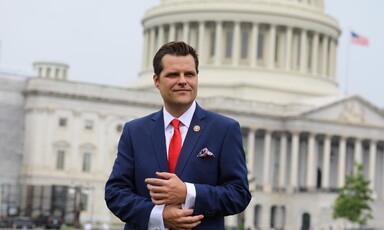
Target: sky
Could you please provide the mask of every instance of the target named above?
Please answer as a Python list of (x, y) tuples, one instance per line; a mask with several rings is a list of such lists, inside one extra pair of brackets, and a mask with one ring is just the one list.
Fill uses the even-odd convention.
[[(36, 61), (46, 61), (66, 63), (70, 66), (68, 79), (76, 81), (123, 87), (138, 78), (141, 64), (142, 42), (143, 38), (141, 20), (146, 10), (159, 4), (161, 0), (143, 0), (137, 1), (115, 0), (0, 0), (0, 70), (29, 75), (37, 75), (31, 64)], [(379, 25), (384, 21), (384, 0), (325, 0), (325, 12), (338, 20), (342, 33), (339, 39), (337, 58), (337, 76), (340, 92), (351, 94), (357, 94), (378, 107), (384, 108), (384, 27)], [(369, 38), (369, 46), (350, 45), (350, 30)]]

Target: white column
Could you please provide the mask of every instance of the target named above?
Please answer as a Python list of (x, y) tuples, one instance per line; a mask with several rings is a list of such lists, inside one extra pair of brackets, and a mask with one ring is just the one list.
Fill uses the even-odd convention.
[(319, 43), (319, 34), (316, 32), (314, 32), (313, 36), (312, 45), (312, 49), (311, 66), (311, 71), (312, 75), (318, 75), (318, 55), (319, 49), (318, 51)]
[[(35, 129), (39, 127), (39, 126), (37, 118), (37, 112), (35, 109), (31, 108), (27, 108), (25, 111), (25, 129), (24, 133), (25, 137), (24, 146), (23, 151), (24, 149), (24, 155), (22, 159), (22, 163), (24, 167), (24, 165), (29, 165), (31, 161), (31, 159), (34, 154), (35, 146), (38, 140), (38, 136), (36, 135), (36, 131)], [(42, 130), (41, 127), (40, 130)]]
[(250, 182), (250, 189), (255, 187), (251, 185), (255, 184), (253, 180), (255, 176), (254, 173), (254, 164), (255, 146), (255, 135), (256, 131), (254, 128), (250, 128), (248, 134), (248, 143), (247, 150), (248, 148), (247, 155), (247, 161), (248, 175), (248, 179)]
[(96, 169), (101, 175), (105, 169), (105, 162), (109, 162), (109, 158), (110, 158), (109, 154), (104, 154), (108, 152), (107, 148), (108, 144), (108, 142), (105, 137), (105, 133), (107, 133), (107, 129), (106, 114), (102, 112), (98, 115), (97, 126), (95, 124), (95, 128), (97, 128), (97, 132), (98, 134), (97, 139), (97, 143), (102, 143), (104, 144), (100, 144), (95, 153), (94, 153), (96, 157), (95, 161), (98, 161), (97, 165), (95, 165), (99, 167)]
[(237, 215), (229, 215), (231, 216), (226, 216), (225, 219), (225, 226), (231, 229), (231, 228), (236, 229), (238, 228), (237, 219)]
[(308, 47), (307, 42), (307, 31), (305, 30), (301, 30), (300, 47), (300, 62), (299, 66), (301, 74), (302, 73), (306, 73), (307, 69)]
[(270, 165), (271, 155), (271, 131), (267, 130), (266, 129), (264, 140), (264, 161), (263, 168), (263, 191), (266, 192), (271, 192), (272, 188), (271, 189), (270, 171), (271, 163)]
[[(381, 180), (382, 184), (382, 200), (384, 197), (384, 176), (383, 174), (379, 174), (378, 176), (379, 178), (377, 179)], [(381, 165), (384, 166), (384, 156), (382, 159)], [(384, 154), (384, 153), (381, 149), (381, 153)], [(384, 170), (383, 168), (382, 170)]]
[(331, 144), (331, 136), (327, 135), (324, 138), (323, 158), (323, 163), (322, 167), (323, 171), (322, 182), (322, 188), (327, 189), (329, 188), (330, 184), (329, 185), (330, 175), (330, 162)]
[(334, 44), (333, 39), (334, 38), (330, 37), (329, 44), (329, 52), (328, 56), (329, 54), (328, 61), (328, 71), (327, 75), (328, 75), (330, 79), (333, 78), (334, 62), (333, 50)]
[(307, 168), (307, 172), (306, 185), (308, 189), (312, 189), (311, 190), (315, 188), (315, 171), (317, 171), (315, 165), (315, 134), (311, 133), (310, 132), (308, 139), (308, 149)]
[(79, 166), (79, 162), (82, 162), (82, 156), (83, 156), (81, 152), (79, 152), (79, 140), (80, 140), (79, 136), (83, 127), (81, 123), (81, 112), (79, 111), (73, 111), (73, 114), (72, 119), (74, 120), (69, 120), (68, 123), (70, 129), (71, 135), (70, 134), (71, 140), (70, 139), (71, 147), (71, 151), (69, 154), (70, 158), (69, 161), (65, 160), (65, 165), (67, 171), (68, 169), (68, 172), (75, 173), (80, 171), (81, 169), (81, 163)]
[(176, 25), (173, 23), (172, 22), (169, 26), (169, 32), (168, 41), (174, 41), (176, 36)]
[(271, 24), (270, 26), (269, 37), (269, 45), (268, 47), (269, 49), (267, 63), (267, 68), (273, 69), (275, 66), (275, 62), (276, 44), (276, 26)]
[(158, 30), (157, 45), (156, 49), (159, 49), (164, 43), (164, 27), (163, 25), (159, 25)]
[[(52, 159), (52, 155), (57, 156), (54, 154), (58, 154), (55, 152), (53, 152), (53, 148), (52, 147), (54, 143), (53, 142), (53, 132), (56, 127), (54, 112), (54, 110), (47, 107), (46, 112), (47, 117), (44, 119), (46, 124), (47, 124), (44, 137), (45, 143), (45, 151), (42, 152), (41, 159)], [(51, 162), (55, 162), (56, 163), (55, 161), (51, 161)]]
[(377, 151), (376, 141), (374, 140), (370, 140), (369, 157), (369, 179), (371, 183), (370, 182), (370, 187), (372, 191), (374, 191), (375, 185), (375, 181), (376, 163), (376, 149)]
[(197, 47), (198, 41), (198, 29), (196, 28), (199, 28), (192, 25), (190, 25), (189, 31), (190, 29), (189, 36), (189, 44), (196, 49), (197, 49), (198, 45)]
[(323, 77), (327, 78), (327, 73), (328, 65), (327, 67), (328, 59), (328, 43), (329, 39), (325, 34), (323, 38), (322, 51), (322, 60), (321, 73), (323, 76)]
[(205, 27), (205, 23), (204, 21), (200, 21), (199, 23), (198, 40), (198, 51), (200, 62), (201, 64), (205, 64), (204, 45), (205, 47), (204, 41)]
[[(355, 139), (354, 154), (354, 163), (361, 164), (362, 164), (362, 140), (358, 138)], [(354, 166), (354, 173), (356, 169)]]
[(183, 25), (183, 41), (187, 43), (189, 43), (189, 33), (190, 31), (189, 22), (184, 22)]
[(330, 78), (332, 79), (336, 79), (336, 74), (337, 64), (336, 66), (337, 60), (337, 39), (332, 39), (331, 53), (332, 55), (332, 70), (330, 74)]
[(292, 192), (297, 189), (298, 183), (298, 167), (299, 145), (299, 133), (297, 132), (292, 132), (291, 155), (291, 165), (290, 182), (290, 186), (291, 192)]
[(147, 48), (148, 46), (149, 40), (149, 36), (148, 29), (146, 29), (145, 31), (144, 29), (143, 36), (144, 36), (143, 41), (142, 62), (142, 70), (143, 70), (147, 69), (148, 65), (148, 57), (149, 57)]
[[(155, 28), (151, 28), (149, 31), (149, 42), (148, 47), (149, 45), (148, 51), (149, 57), (150, 57), (154, 56), (155, 50), (154, 52), (155, 48), (154, 49), (155, 45), (155, 42), (156, 44), (155, 37)], [(148, 62), (149, 64), (149, 66), (151, 62), (149, 58)]]
[(255, 230), (254, 222), (255, 214), (255, 206), (252, 198), (251, 201), (247, 208), (246, 208), (244, 217), (245, 219), (244, 223), (245, 225), (245, 229), (250, 230)]
[(256, 65), (257, 47), (258, 41), (258, 25), (257, 23), (253, 23), (252, 26), (251, 36), (250, 47), (250, 65), (251, 67), (255, 67)]
[(280, 142), (280, 150), (279, 169), (279, 189), (286, 188), (286, 164), (287, 146), (287, 137), (285, 132), (283, 132), (281, 133)]
[(233, 49), (232, 55), (233, 55), (232, 59), (232, 63), (234, 66), (238, 66), (239, 62), (240, 54), (240, 23), (239, 21), (235, 21), (234, 24), (234, 32), (233, 47), (232, 45)]
[(262, 211), (261, 218), (260, 229), (263, 230), (270, 230), (270, 226), (271, 212), (271, 205), (270, 205), (266, 203), (262, 205), (262, 208), (261, 213)]
[(222, 37), (223, 31), (222, 33), (223, 28), (221, 20), (216, 22), (215, 39), (215, 57), (214, 64), (216, 65), (220, 65), (222, 62)]
[(277, 206), (276, 209), (275, 223), (276, 229), (284, 229), (284, 224), (283, 222), (284, 218), (284, 214), (283, 207), (281, 206)]
[(345, 177), (346, 153), (346, 138), (344, 137), (340, 137), (339, 144), (339, 153), (338, 172), (338, 188), (340, 188), (344, 186), (345, 181)]
[(291, 69), (291, 59), (292, 53), (291, 55), (292, 43), (292, 29), (291, 27), (287, 27), (286, 32), (286, 38), (285, 47), (286, 51), (285, 56), (285, 70), (288, 71)]

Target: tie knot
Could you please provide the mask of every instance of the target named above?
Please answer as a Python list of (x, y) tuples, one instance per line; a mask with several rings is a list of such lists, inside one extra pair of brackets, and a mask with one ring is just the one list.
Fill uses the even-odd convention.
[(180, 120), (176, 119), (173, 119), (171, 122), (171, 123), (174, 128), (175, 129), (179, 129)]

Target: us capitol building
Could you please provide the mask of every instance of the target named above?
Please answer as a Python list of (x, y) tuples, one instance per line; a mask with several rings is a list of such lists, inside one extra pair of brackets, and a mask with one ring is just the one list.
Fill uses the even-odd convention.
[(199, 92), (198, 103), (203, 107), (234, 118), (241, 124), (248, 165), (250, 186), (253, 198), (245, 213), (225, 218), (228, 229), (282, 229), (286, 230), (341, 229), (346, 222), (332, 219), (332, 207), (338, 191), (345, 184), (345, 176), (354, 173), (354, 162), (364, 164), (364, 176), (369, 180), (374, 199), (371, 205), (374, 217), (368, 225), (374, 227), (384, 227), (384, 195), (384, 113), (376, 106), (358, 95), (345, 95), (339, 91), (336, 76), (336, 52), (341, 31), (336, 20), (324, 12), (324, 0), (161, 0), (159, 5), (148, 10), (142, 19), (144, 40), (141, 71), (136, 81), (122, 88), (67, 80), (69, 66), (60, 63), (34, 62), (37, 76), (24, 78), (5, 72), (0, 72), (0, 155), (2, 160), (0, 164), (0, 216), (54, 214), (62, 215), (68, 222), (79, 223), (91, 222), (95, 225), (119, 223), (107, 209), (103, 198), (104, 186), (116, 155), (116, 146), (125, 122), (158, 110), (162, 107), (162, 99), (153, 85), (151, 60), (155, 52), (163, 43), (173, 40), (183, 40), (196, 48), (200, 58)]

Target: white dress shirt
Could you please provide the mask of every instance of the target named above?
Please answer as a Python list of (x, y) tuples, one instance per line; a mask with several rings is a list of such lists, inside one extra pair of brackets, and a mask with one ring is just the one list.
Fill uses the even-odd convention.
[[(149, 221), (148, 226), (148, 230), (168, 230), (164, 225), (162, 215), (165, 205), (156, 205), (152, 210)], [(182, 136), (182, 144), (183, 144), (186, 136), (194, 113), (196, 108), (196, 102), (194, 101), (188, 110), (178, 118), (176, 119), (180, 120), (180, 124), (179, 128)], [(173, 119), (175, 119), (165, 108), (163, 108), (164, 126), (166, 143), (167, 155), (168, 155), (169, 144), (174, 132), (174, 127), (170, 124)], [(182, 208), (185, 209), (193, 208), (195, 203), (196, 193), (195, 187), (193, 184), (185, 182), (187, 190), (186, 199), (186, 203), (182, 204)]]

